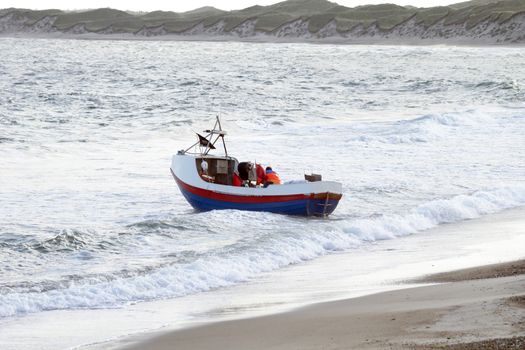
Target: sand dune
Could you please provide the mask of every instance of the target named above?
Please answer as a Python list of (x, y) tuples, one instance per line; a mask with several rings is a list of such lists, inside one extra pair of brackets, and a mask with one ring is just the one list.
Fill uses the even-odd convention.
[(406, 7), (390, 4), (361, 6), (350, 8), (323, 0), (290, 0), (268, 6), (253, 6), (245, 9), (226, 12), (212, 7), (206, 7), (183, 13), (156, 11), (148, 13), (133, 13), (107, 8), (75, 12), (66, 12), (54, 9), (37, 11), (21, 9), (0, 9), (0, 35), (27, 35), (119, 39), (131, 39), (160, 38), (172, 40), (240, 40), (273, 41), (310, 41), (356, 43), (473, 43), (488, 44), (525, 42), (525, 3), (521, 0), (475, 0), (448, 6), (425, 8)]

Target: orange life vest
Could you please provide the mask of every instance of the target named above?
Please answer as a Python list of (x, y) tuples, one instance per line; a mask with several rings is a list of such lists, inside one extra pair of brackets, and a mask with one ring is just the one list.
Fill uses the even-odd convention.
[(281, 184), (281, 180), (277, 173), (272, 171), (273, 172), (266, 173), (266, 181), (267, 183), (271, 183), (275, 185), (279, 185)]

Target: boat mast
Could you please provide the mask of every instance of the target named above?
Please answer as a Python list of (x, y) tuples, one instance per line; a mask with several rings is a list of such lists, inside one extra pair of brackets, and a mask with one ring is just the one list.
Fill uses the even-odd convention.
[[(224, 149), (225, 153), (226, 158), (228, 155), (226, 146), (225, 142), (224, 137), (225, 134), (222, 134), (221, 136)], [(222, 131), (222, 127), (221, 125), (219, 116), (217, 114), (216, 119), (217, 117), (217, 121), (219, 128), (219, 130)]]
[[(186, 154), (189, 150), (198, 145), (206, 147), (204, 149), (204, 151), (199, 152), (203, 155), (207, 155), (212, 149), (216, 149), (215, 144), (221, 137), (225, 155), (227, 157), (228, 155), (224, 137), (226, 135), (226, 131), (222, 130), (222, 126), (221, 125), (219, 116), (217, 114), (215, 123), (213, 129), (203, 131), (207, 133), (206, 136), (203, 136), (198, 133), (197, 134), (199, 140), (187, 149), (182, 152)], [(213, 140), (214, 135), (218, 136)]]

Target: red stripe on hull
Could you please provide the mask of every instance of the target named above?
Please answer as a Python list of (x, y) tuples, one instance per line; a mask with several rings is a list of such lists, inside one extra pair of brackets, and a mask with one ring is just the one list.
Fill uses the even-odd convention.
[(225, 194), (195, 187), (187, 184), (175, 176), (172, 170), (172, 174), (178, 185), (187, 191), (196, 195), (220, 201), (242, 203), (260, 203), (283, 202), (308, 199), (312, 198), (313, 194), (307, 195), (302, 194), (290, 195), (255, 196)]

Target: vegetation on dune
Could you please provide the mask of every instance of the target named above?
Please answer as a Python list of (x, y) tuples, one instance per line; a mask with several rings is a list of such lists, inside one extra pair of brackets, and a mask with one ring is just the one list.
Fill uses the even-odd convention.
[(65, 13), (60, 10), (56, 9), (48, 9), (48, 10), (28, 11), (24, 14), (33, 20), (35, 22), (45, 17), (63, 15), (61, 14)]
[(465, 1), (458, 3), (450, 5), (448, 6), (451, 8), (455, 9), (459, 9), (472, 6), (478, 6), (485, 5), (498, 2), (502, 0), (471, 0), (469, 1)]
[(221, 18), (225, 23), (225, 25), (224, 30), (228, 32), (232, 31), (234, 29), (245, 22), (252, 18), (253, 17), (241, 15), (228, 15), (226, 16)]
[(124, 11), (106, 8), (92, 10), (79, 12), (64, 12), (59, 15), (54, 23), (54, 25), (57, 29), (62, 30), (70, 28), (78, 24), (84, 24), (88, 30), (97, 31), (105, 28), (124, 19), (133, 20), (137, 17)]
[(441, 22), (445, 25), (463, 25), (467, 28), (471, 28), (486, 20), (499, 24), (508, 20), (519, 13), (525, 12), (525, 0), (474, 0), (458, 3), (453, 5), (428, 8), (405, 7), (391, 4), (361, 6), (350, 8), (325, 0), (288, 0), (268, 6), (253, 6), (240, 10), (226, 12), (212, 7), (205, 7), (182, 13), (166, 11), (156, 11), (144, 14), (135, 14), (108, 8), (76, 12), (66, 12), (58, 10), (35, 11), (20, 9), (8, 9), (0, 10), (0, 17), (10, 14), (16, 19), (27, 19), (26, 23), (30, 25), (45, 17), (53, 16), (57, 18), (52, 25), (59, 30), (66, 30), (80, 24), (84, 25), (88, 31), (98, 32), (110, 28), (114, 31), (134, 33), (143, 28), (163, 26), (168, 33), (179, 33), (198, 25), (208, 27), (224, 22), (224, 31), (229, 32), (249, 20), (254, 20), (256, 31), (272, 33), (284, 25), (297, 21), (308, 21), (308, 30), (312, 33), (316, 33), (332, 21), (339, 32), (346, 32), (358, 27), (367, 28), (375, 25), (379, 30), (388, 31), (410, 19), (414, 19), (415, 23), (429, 27)]
[[(192, 28), (201, 22), (200, 20), (189, 18), (191, 19), (184, 19), (169, 21), (165, 21), (167, 22), (163, 23), (164, 28), (167, 32), (174, 33), (179, 33)], [(149, 22), (147, 26), (150, 26)]]
[(225, 11), (209, 6), (206, 6), (200, 8), (182, 13), (183, 16), (190, 16), (194, 17), (201, 16), (209, 16), (221, 14), (225, 13)]
[(316, 33), (323, 28), (329, 23), (335, 19), (334, 15), (332, 14), (317, 14), (319, 15), (314, 15), (309, 18), (309, 23), (308, 30), (312, 33)]
[(271, 31), (285, 23), (290, 22), (297, 19), (297, 17), (288, 14), (282, 13), (267, 13), (257, 17), (257, 20), (255, 29), (259, 31), (267, 32), (271, 32)]
[(336, 18), (337, 28), (338, 32), (347, 32), (359, 27), (368, 28), (374, 24), (376, 20), (357, 20), (349, 18)]
[(212, 18), (211, 22), (207, 22), (207, 26), (213, 24), (220, 20), (220, 16), (226, 12), (212, 7), (203, 7), (201, 8), (183, 13), (179, 13), (163, 11), (159, 11), (151, 12), (141, 16), (140, 28), (147, 27), (157, 27), (163, 25), (166, 31), (169, 32), (178, 33), (190, 29), (197, 24), (202, 23)]
[[(388, 30), (405, 21), (416, 14), (416, 10), (412, 8), (408, 8), (391, 4), (384, 4), (382, 5), (375, 5), (361, 6), (353, 9), (349, 9), (337, 15), (336, 19), (351, 21), (345, 23), (348, 27), (348, 23), (361, 24), (367, 27), (375, 22), (380, 30)], [(349, 30), (353, 28), (343, 28), (338, 25), (338, 30)]]
[(153, 11), (140, 16), (140, 18), (146, 21), (148, 20), (157, 19), (162, 19), (177, 18), (181, 16), (181, 14), (169, 11)]
[(459, 24), (465, 23), (467, 28), (472, 28), (481, 22), (486, 20), (498, 23), (502, 23), (518, 13), (525, 11), (525, 1), (521, 0), (507, 0), (505, 1), (493, 2), (483, 5), (476, 5), (468, 7), (464, 7), (457, 9), (452, 9), (449, 15), (445, 19), (444, 25)]
[(304, 16), (310, 16), (316, 14), (320, 14), (329, 11), (334, 7), (340, 5), (324, 0), (289, 0), (265, 7), (271, 11), (285, 13), (299, 17)]
[(451, 9), (449, 7), (442, 6), (436, 7), (426, 9), (422, 9), (417, 12), (415, 18), (417, 23), (422, 24), (427, 28), (435, 24), (446, 17), (450, 13)]
[(28, 24), (33, 24), (43, 18), (51, 16), (57, 16), (64, 13), (60, 10), (56, 9), (40, 10), (33, 10), (17, 9), (12, 8), (0, 10), (0, 17), (10, 14), (14, 15), (15, 19), (19, 19), (28, 18), (29, 20)]
[(85, 24), (86, 28), (91, 31), (95, 31), (96, 32), (105, 30), (111, 28), (113, 32), (118, 33), (132, 33), (136, 32), (142, 28), (141, 22), (134, 19), (122, 19), (120, 20), (107, 22), (109, 21), (94, 22)]

